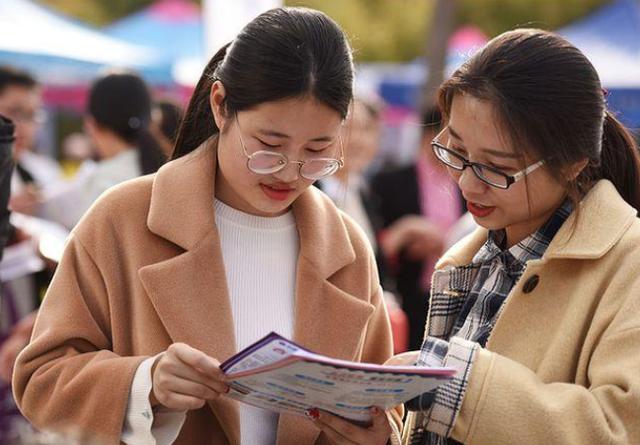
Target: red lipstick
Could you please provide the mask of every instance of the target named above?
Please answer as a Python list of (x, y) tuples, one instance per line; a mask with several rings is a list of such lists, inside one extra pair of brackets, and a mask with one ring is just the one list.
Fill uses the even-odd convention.
[(264, 184), (260, 184), (260, 186), (265, 195), (271, 199), (278, 201), (284, 201), (288, 199), (293, 192), (295, 190), (291, 188), (285, 188), (276, 186), (272, 186)]
[(489, 216), (496, 208), (495, 206), (483, 206), (471, 202), (467, 202), (467, 208), (470, 213), (475, 216), (481, 218)]

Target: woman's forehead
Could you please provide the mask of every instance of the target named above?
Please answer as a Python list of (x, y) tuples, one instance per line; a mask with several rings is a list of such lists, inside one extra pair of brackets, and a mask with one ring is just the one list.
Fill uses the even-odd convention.
[(468, 95), (456, 95), (453, 100), (448, 122), (449, 134), (456, 139), (463, 141), (467, 149), (486, 148), (507, 153), (514, 153), (509, 132), (502, 124), (496, 108), (492, 103), (467, 94)]
[(340, 113), (327, 105), (309, 97), (302, 98), (290, 98), (277, 101), (265, 102), (255, 106), (248, 110), (239, 113), (244, 127), (250, 125), (252, 130), (275, 133), (288, 137), (312, 139), (326, 137), (332, 138), (336, 137), (342, 125), (342, 119)]

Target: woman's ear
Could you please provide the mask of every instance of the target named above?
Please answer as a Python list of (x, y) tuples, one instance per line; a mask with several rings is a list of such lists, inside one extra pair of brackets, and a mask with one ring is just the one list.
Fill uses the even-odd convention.
[(223, 84), (218, 80), (212, 84), (210, 92), (210, 104), (216, 125), (222, 132), (228, 118), (225, 105), (226, 92)]
[(567, 180), (571, 181), (575, 180), (589, 163), (589, 159), (586, 158), (576, 162), (564, 168), (564, 175)]

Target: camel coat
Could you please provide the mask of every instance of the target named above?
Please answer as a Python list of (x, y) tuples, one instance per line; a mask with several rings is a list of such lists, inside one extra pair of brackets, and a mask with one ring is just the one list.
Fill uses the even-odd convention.
[[(102, 196), (74, 230), (38, 316), (31, 342), (18, 358), (14, 375), (14, 394), (21, 410), (37, 427), (57, 430), (78, 429), (110, 445), (119, 443), (130, 388), (136, 368), (145, 359), (165, 350), (173, 342), (185, 342), (222, 362), (237, 352), (230, 304), (213, 208), (216, 161), (216, 142), (212, 139), (194, 152), (164, 166), (155, 176), (147, 176), (119, 185)], [(392, 355), (392, 338), (371, 249), (360, 229), (315, 188), (310, 187), (294, 202), (293, 209), (300, 240), (295, 299), (294, 341), (316, 352), (341, 359), (381, 363)], [(240, 444), (239, 410), (236, 401), (222, 397), (189, 414), (176, 442), (183, 445), (206, 444)], [(277, 434), (277, 445), (329, 444), (328, 440), (308, 419), (281, 414)], [(393, 426), (400, 424), (398, 415)]]
[[(465, 396), (451, 436), (458, 441), (470, 445), (549, 445), (553, 444), (582, 445), (640, 445), (640, 223), (635, 210), (620, 197), (612, 183), (603, 179), (597, 183), (557, 233), (541, 259), (529, 262), (523, 275), (508, 296), (485, 348), (479, 350), (472, 368)], [(436, 267), (438, 274), (469, 264), (487, 238), (487, 230), (479, 229), (445, 254)], [(427, 335), (450, 331), (457, 316), (445, 320), (431, 312)], [(438, 293), (441, 297), (432, 307), (459, 307), (456, 283), (450, 283), (447, 291)], [(408, 415), (403, 439), (406, 444), (421, 424), (421, 412)]]

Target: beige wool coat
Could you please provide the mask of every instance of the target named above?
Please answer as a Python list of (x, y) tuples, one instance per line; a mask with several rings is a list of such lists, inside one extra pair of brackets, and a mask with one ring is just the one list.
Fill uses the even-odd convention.
[[(580, 206), (563, 225), (541, 259), (529, 262), (524, 273), (509, 295), (485, 349), (481, 349), (472, 368), (465, 397), (452, 433), (453, 438), (467, 445), (640, 445), (640, 223), (635, 210), (620, 197), (612, 183), (602, 179), (587, 195)], [(435, 268), (441, 270), (468, 264), (487, 238), (487, 232), (482, 228), (447, 252)], [(406, 424), (403, 443), (408, 443), (412, 432), (421, 425), (421, 414), (410, 413)], [(453, 287), (448, 298), (455, 299), (457, 295)]]
[[(172, 342), (183, 342), (201, 350), (222, 362), (236, 352), (233, 322), (213, 208), (217, 145), (213, 139), (192, 153), (164, 166), (156, 175), (140, 178), (113, 188), (95, 204), (73, 232), (36, 322), (31, 343), (19, 356), (14, 375), (14, 392), (21, 411), (39, 428), (83, 431), (109, 445), (119, 443), (129, 391), (136, 368), (145, 359), (167, 349)], [(294, 202), (293, 209), (300, 240), (295, 299), (294, 340), (315, 352), (342, 359), (381, 363), (392, 355), (392, 337), (371, 250), (362, 232), (320, 192), (311, 186)], [(238, 403), (222, 396), (199, 410), (189, 412), (176, 444), (240, 444)], [(277, 429), (277, 445), (329, 444), (328, 440), (308, 419), (282, 414)], [(399, 430), (399, 416), (393, 422)]]

